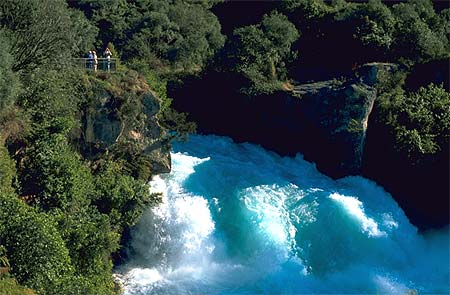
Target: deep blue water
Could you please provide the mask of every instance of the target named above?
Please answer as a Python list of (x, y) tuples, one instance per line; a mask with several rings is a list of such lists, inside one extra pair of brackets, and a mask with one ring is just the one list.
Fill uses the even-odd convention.
[(417, 229), (410, 224), (404, 213), (391, 196), (373, 182), (361, 177), (349, 177), (335, 181), (318, 172), (313, 164), (303, 160), (301, 154), (295, 158), (281, 157), (258, 146), (234, 143), (228, 138), (213, 136), (191, 136), (189, 142), (175, 144), (172, 155), (172, 173), (154, 178), (150, 185), (153, 191), (164, 192), (164, 203), (157, 208), (147, 210), (133, 232), (130, 250), (131, 259), (120, 271), (126, 294), (232, 294), (381, 293), (393, 294), (438, 293), (448, 294), (450, 290), (449, 230), (418, 234)]

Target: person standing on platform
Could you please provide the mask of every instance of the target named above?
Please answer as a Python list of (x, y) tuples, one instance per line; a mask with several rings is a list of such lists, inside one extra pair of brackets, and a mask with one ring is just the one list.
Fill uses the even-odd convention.
[(93, 55), (94, 65), (94, 71), (97, 71), (98, 61), (97, 54), (96, 56), (96, 51), (92, 51)]
[(90, 69), (92, 68), (93, 62), (93, 57), (94, 59), (92, 51), (89, 51), (87, 63), (87, 68)]
[(112, 54), (109, 48), (108, 47), (105, 49), (104, 56), (106, 57), (107, 61), (107, 71), (110, 71), (110, 66), (111, 58)]

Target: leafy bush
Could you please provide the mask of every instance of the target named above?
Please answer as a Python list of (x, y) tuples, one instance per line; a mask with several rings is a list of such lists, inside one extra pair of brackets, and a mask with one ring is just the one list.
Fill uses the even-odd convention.
[[(55, 60), (67, 60), (74, 52), (78, 52), (80, 47), (83, 47), (84, 33), (86, 33), (86, 28), (85, 23), (79, 23), (83, 16), (79, 14), (74, 16), (68, 8), (65, 1), (61, 0), (52, 0), (51, 2), (43, 0), (28, 1), (22, 0), (4, 0), (0, 2), (0, 27), (4, 27), (10, 34), (12, 41), (12, 52), (14, 56), (13, 70), (16, 71), (26, 72), (44, 64), (55, 66)], [(92, 40), (92, 35), (89, 35)]]
[(399, 91), (383, 104), (383, 108), (387, 124), (392, 128), (396, 139), (396, 148), (404, 152), (416, 162), (426, 155), (434, 154), (440, 151), (448, 144), (450, 124), (450, 94), (442, 87), (431, 84), (426, 87), (421, 87), (417, 92), (407, 93), (403, 91)]
[(69, 251), (70, 257), (75, 270), (75, 276), (81, 281), (79, 286), (74, 290), (82, 290), (82, 294), (113, 294), (114, 283), (112, 277), (112, 268), (111, 253), (115, 252), (118, 248), (119, 233), (112, 231), (108, 216), (99, 213), (95, 207), (83, 207), (71, 212), (56, 210), (53, 214), (58, 224), (58, 229)]
[(13, 191), (12, 185), (14, 180), (16, 176), (16, 170), (15, 163), (10, 157), (8, 151), (5, 147), (1, 145), (0, 148), (0, 193), (11, 192)]
[(60, 72), (56, 70), (51, 70), (40, 68), (23, 78), (25, 84), (27, 85), (19, 99), (19, 104), (30, 116), (34, 124), (33, 133), (38, 137), (45, 133), (56, 133), (67, 134), (75, 125), (75, 118), (80, 97), (76, 87), (78, 83), (74, 82), (81, 78), (77, 76), (77, 72)]
[(434, 10), (432, 2), (428, 0), (412, 0), (407, 3), (401, 3), (393, 6), (392, 11), (396, 18), (396, 24), (394, 32), (394, 42), (393, 47), (395, 57), (414, 63), (419, 62), (423, 62), (442, 57), (448, 56), (449, 48), (449, 44), (446, 33), (446, 27), (448, 27), (449, 20), (438, 14)]
[(89, 170), (82, 162), (79, 156), (72, 150), (64, 136), (60, 134), (53, 134), (38, 140), (26, 150), (24, 165), (20, 169), (20, 178), (24, 193), (30, 195), (36, 195), (36, 205), (45, 210), (57, 208), (65, 209), (83, 207), (89, 204), (89, 200), (93, 192), (93, 180)]
[(84, 11), (93, 24), (100, 24), (102, 29), (98, 34), (103, 46), (112, 41), (124, 59), (138, 58), (149, 64), (160, 72), (177, 71), (195, 72), (204, 67), (206, 63), (224, 44), (224, 37), (220, 31), (220, 25), (216, 16), (208, 10), (215, 1), (168, 1), (164, 0), (150, 1), (137, 1), (132, 3), (128, 1), (112, 1), (104, 2), (83, 0), (69, 5)]
[(4, 31), (0, 29), (0, 109), (4, 108), (11, 105), (15, 100), (20, 88), (20, 83), (17, 74), (13, 72), (12, 68), (13, 66), (14, 60), (10, 50), (10, 43)]
[(0, 243), (6, 247), (9, 261), (11, 266), (11, 274), (23, 284), (30, 287), (43, 294), (54, 294), (63, 278), (73, 274), (73, 269), (67, 248), (56, 228), (56, 223), (51, 217), (43, 213), (39, 213), (34, 209), (26, 205), (14, 196), (2, 193), (0, 195), (0, 223)]
[(100, 167), (95, 179), (96, 197), (95, 203), (101, 212), (109, 215), (112, 223), (116, 228), (121, 229), (125, 227), (130, 227), (135, 224), (145, 208), (150, 205), (158, 203), (159, 199), (156, 195), (150, 194), (148, 186), (143, 180), (137, 180), (130, 176), (121, 173), (122, 167), (119, 163), (111, 161), (106, 161)]
[(15, 279), (11, 278), (2, 278), (4, 279), (0, 279), (0, 286), (1, 294), (4, 295), (37, 295), (32, 290), (25, 287), (21, 286), (17, 283)]
[(251, 94), (266, 93), (270, 93), (276, 89), (280, 89), (282, 84), (278, 81), (286, 80), (286, 63), (295, 57), (295, 53), (291, 49), (291, 45), (299, 37), (299, 33), (293, 24), (289, 22), (286, 16), (277, 12), (273, 12), (272, 14), (264, 16), (260, 24), (238, 28), (234, 32), (233, 46), (236, 51), (231, 54), (234, 60), (234, 70), (242, 74), (250, 80), (250, 86), (243, 91)]

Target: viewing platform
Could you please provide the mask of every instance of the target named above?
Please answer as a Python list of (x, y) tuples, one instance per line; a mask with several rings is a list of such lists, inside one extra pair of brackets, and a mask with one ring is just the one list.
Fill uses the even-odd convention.
[[(97, 71), (110, 72), (115, 72), (117, 68), (117, 58), (110, 58), (109, 60), (106, 58), (97, 58), (98, 63), (97, 66)], [(77, 67), (87, 70), (91, 70), (94, 71), (95, 69), (94, 64), (94, 60), (89, 58), (73, 58), (74, 62)]]

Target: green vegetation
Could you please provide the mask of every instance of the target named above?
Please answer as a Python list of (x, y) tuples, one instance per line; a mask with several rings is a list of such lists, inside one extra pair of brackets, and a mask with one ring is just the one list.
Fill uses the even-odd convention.
[(68, 1), (70, 5), (83, 11), (92, 24), (103, 29), (99, 33), (99, 45), (105, 46), (109, 42), (113, 43), (124, 59), (138, 58), (160, 72), (164, 73), (185, 72), (196, 72), (203, 68), (208, 60), (223, 46), (224, 37), (220, 32), (220, 25), (216, 17), (208, 10), (216, 1), (169, 1), (163, 0), (151, 1), (147, 0), (131, 1), (120, 0), (108, 1), (99, 1), (84, 0), (80, 1)]
[(27, 71), (41, 65), (52, 63), (56, 60), (62, 60), (71, 58), (75, 52), (79, 52), (86, 49), (87, 43), (94, 38), (96, 29), (88, 26), (89, 24), (81, 17), (79, 13), (68, 9), (65, 1), (61, 0), (48, 1), (42, 0), (27, 1), (23, 0), (6, 0), (1, 2), (0, 7), (0, 25), (10, 39), (11, 48), (11, 52), (14, 57), (13, 69), (16, 71)]
[(107, 161), (99, 169), (95, 182), (97, 193), (95, 202), (100, 212), (110, 215), (112, 225), (119, 228), (130, 227), (134, 225), (145, 208), (150, 205), (157, 203), (159, 199), (155, 196), (148, 195), (148, 187), (145, 182), (141, 180), (137, 180), (130, 176), (121, 174), (122, 165), (118, 164), (117, 162)]
[[(113, 259), (125, 245), (124, 236), (137, 221), (146, 207), (158, 204), (160, 196), (149, 193), (147, 181), (159, 171), (155, 160), (170, 149), (170, 141), (182, 139), (195, 130), (195, 124), (187, 121), (187, 114), (176, 112), (171, 106), (172, 100), (167, 94), (168, 82), (199, 73), (207, 67), (241, 79), (242, 91), (249, 96), (268, 94), (281, 89), (309, 64), (327, 69), (334, 64), (342, 73), (365, 62), (388, 61), (403, 64), (406, 69), (418, 63), (449, 57), (450, 10), (435, 11), (430, 1), (415, 0), (388, 6), (379, 1), (349, 3), (345, 1), (291, 0), (275, 3), (276, 10), (264, 15), (258, 23), (235, 28), (226, 43), (218, 19), (210, 10), (219, 0), (155, 0), (67, 1), (61, 0), (2, 0), (0, 6), (0, 264), (7, 274), (0, 273), (0, 288), (4, 294), (119, 294), (112, 277)], [(415, 161), (443, 150), (448, 140), (450, 96), (442, 86), (430, 85), (412, 93), (403, 90), (402, 76), (378, 86), (381, 96), (379, 106), (384, 124), (391, 131), (397, 149)], [(116, 73), (88, 72), (72, 67), (71, 58), (85, 55), (89, 49), (110, 47), (113, 57), (121, 59)], [(360, 123), (350, 121), (349, 131), (360, 131)]]
[[(343, 59), (341, 63), (348, 66), (355, 62), (359, 64), (375, 61), (384, 61), (399, 62), (409, 65), (418, 62), (423, 62), (442, 57), (448, 57), (449, 49), (449, 43), (445, 33), (448, 28), (448, 11), (444, 10), (439, 13), (435, 11), (431, 0), (413, 0), (393, 5), (389, 7), (378, 0), (370, 0), (365, 3), (351, 3), (343, 0), (327, 2), (320, 0), (285, 0), (281, 6), (289, 18), (304, 35), (304, 41), (300, 40), (299, 55), (301, 59), (303, 51), (308, 58), (318, 58), (332, 47), (339, 56), (331, 53), (331, 57)], [(320, 55), (310, 56), (308, 52), (316, 47)], [(319, 60), (312, 60), (312, 64), (321, 64)], [(320, 49), (324, 45), (327, 49)], [(324, 61), (328, 61), (327, 56)]]
[(395, 138), (396, 149), (404, 153), (415, 162), (419, 161), (426, 156), (442, 151), (449, 140), (450, 118), (450, 94), (442, 87), (431, 84), (426, 87), (422, 87), (416, 92), (407, 93), (400, 88), (391, 92), (387, 95), (382, 96), (381, 107), (383, 113), (382, 117), (391, 130)]
[[(124, 246), (123, 235), (137, 222), (144, 209), (160, 202), (160, 195), (150, 194), (147, 182), (159, 169), (154, 166), (155, 156), (147, 153), (153, 149), (169, 150), (171, 139), (185, 137), (195, 126), (184, 121), (187, 116), (176, 112), (170, 108), (171, 99), (166, 96), (166, 79), (163, 75), (169, 71), (192, 71), (200, 69), (224, 42), (217, 19), (207, 10), (210, 2), (199, 3), (181, 2), (150, 7), (145, 0), (132, 5), (135, 13), (132, 28), (113, 15), (121, 11), (109, 11), (115, 25), (107, 34), (96, 25), (107, 17), (104, 2), (80, 1), (77, 5), (94, 9), (84, 11), (69, 7), (65, 1), (21, 0), (0, 2), (0, 240), (0, 289), (2, 294), (118, 294), (120, 290), (112, 278), (113, 258)], [(112, 41), (118, 44), (117, 49), (109, 43), (114, 57), (125, 56), (116, 73), (87, 73), (72, 66), (71, 59), (92, 49), (98, 33), (106, 38), (103, 46)], [(159, 29), (162, 34), (168, 33), (161, 22), (167, 21), (178, 35), (176, 45), (169, 39), (166, 47), (159, 41), (146, 48), (138, 37), (152, 38)], [(132, 59), (148, 66), (139, 73), (128, 68), (133, 66)], [(161, 68), (150, 67), (151, 57), (165, 66)], [(155, 25), (148, 33), (146, 26), (150, 19)], [(131, 5), (124, 1), (117, 1), (116, 5)], [(106, 130), (99, 133), (99, 126), (105, 126)], [(192, 43), (199, 46), (191, 51)], [(171, 37), (171, 33), (157, 38)]]
[(235, 40), (233, 46), (235, 50), (233, 57), (235, 61), (235, 71), (241, 73), (250, 80), (250, 85), (248, 89), (243, 90), (250, 94), (269, 93), (281, 88), (281, 83), (287, 79), (286, 63), (294, 58), (296, 54), (291, 51), (291, 45), (300, 35), (292, 23), (289, 22), (286, 16), (277, 12), (273, 12), (272, 14), (264, 16), (260, 24), (239, 28), (234, 31)]
[(24, 287), (17, 284), (16, 280), (15, 280), (11, 278), (2, 278), (4, 279), (0, 279), (0, 290), (2, 290), (2, 295), (37, 295), (32, 290)]

